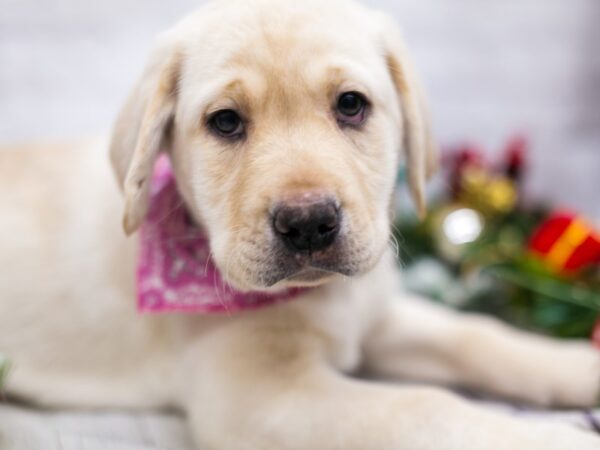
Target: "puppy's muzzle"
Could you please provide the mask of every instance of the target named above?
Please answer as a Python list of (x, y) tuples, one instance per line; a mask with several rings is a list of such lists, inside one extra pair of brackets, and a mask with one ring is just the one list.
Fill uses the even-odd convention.
[(283, 242), (288, 249), (295, 253), (311, 253), (323, 251), (332, 246), (339, 234), (341, 214), (338, 204), (333, 197), (317, 193), (304, 193), (287, 199), (279, 203), (273, 211), (273, 220), (272, 224), (275, 235)]

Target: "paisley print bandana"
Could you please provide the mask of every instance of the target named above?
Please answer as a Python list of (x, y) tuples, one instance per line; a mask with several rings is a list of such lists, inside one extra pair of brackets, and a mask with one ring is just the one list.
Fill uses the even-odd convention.
[(209, 241), (201, 229), (196, 225), (188, 212), (178, 191), (168, 158), (163, 155), (158, 160), (154, 171), (151, 188), (149, 210), (145, 221), (140, 228), (140, 251), (137, 270), (137, 287), (138, 311), (146, 313), (156, 313), (175, 312), (208, 314), (212, 313), (235, 312), (259, 308), (293, 299), (306, 290), (301, 288), (290, 289), (277, 292), (264, 292), (256, 291), (244, 292), (236, 290), (223, 279), (211, 256)]

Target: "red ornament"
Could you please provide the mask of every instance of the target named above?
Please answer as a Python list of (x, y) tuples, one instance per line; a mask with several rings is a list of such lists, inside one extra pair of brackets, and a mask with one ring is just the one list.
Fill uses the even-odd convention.
[(513, 180), (518, 181), (521, 179), (526, 167), (525, 166), (526, 155), (528, 144), (527, 140), (522, 136), (516, 136), (509, 141), (506, 148), (505, 165), (504, 170), (507, 176)]
[(529, 245), (530, 250), (546, 263), (551, 270), (567, 275), (575, 273), (584, 268), (600, 262), (600, 234), (580, 216), (569, 212), (557, 212), (545, 221), (534, 234)]
[(452, 194), (454, 198), (458, 197), (462, 188), (462, 181), (465, 171), (470, 168), (484, 168), (484, 159), (481, 149), (473, 145), (467, 144), (454, 150), (446, 156), (447, 164), (446, 164), (450, 169), (450, 178), (449, 182), (451, 187)]

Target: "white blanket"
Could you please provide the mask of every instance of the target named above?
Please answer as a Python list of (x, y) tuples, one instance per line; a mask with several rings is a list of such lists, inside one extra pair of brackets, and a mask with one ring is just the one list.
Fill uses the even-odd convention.
[[(21, 407), (0, 404), (0, 450), (194, 450), (183, 418), (173, 415), (153, 413), (89, 412), (52, 412), (26, 409)], [(502, 410), (508, 413), (523, 416), (529, 420), (541, 420), (563, 422), (595, 432), (600, 432), (600, 411), (593, 413), (579, 411), (561, 412), (538, 411), (513, 407), (497, 403), (485, 403), (491, 408)]]
[(174, 415), (154, 413), (90, 412), (56, 412), (31, 410), (16, 406), (0, 405), (0, 450), (193, 450), (184, 419)]

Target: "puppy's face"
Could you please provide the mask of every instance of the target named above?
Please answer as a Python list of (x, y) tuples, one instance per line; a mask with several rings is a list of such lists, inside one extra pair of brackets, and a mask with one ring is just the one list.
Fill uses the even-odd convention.
[[(214, 4), (182, 24), (173, 33), (161, 67), (144, 110), (136, 139), (136, 153), (127, 163), (127, 178), (140, 189), (147, 182), (148, 166), (135, 172), (136, 156), (147, 166), (157, 152), (151, 146), (168, 146), (180, 190), (190, 211), (209, 234), (213, 256), (225, 279), (242, 290), (318, 284), (340, 274), (350, 276), (367, 271), (377, 262), (388, 242), (390, 225), (390, 202), (405, 133), (406, 111), (402, 111), (400, 97), (410, 78), (385, 50), (380, 23), (356, 5), (345, 2), (318, 6), (310, 1), (297, 5), (290, 1), (253, 1)], [(161, 137), (151, 135), (157, 127), (163, 131)], [(150, 134), (149, 141), (143, 145), (144, 133)]]

